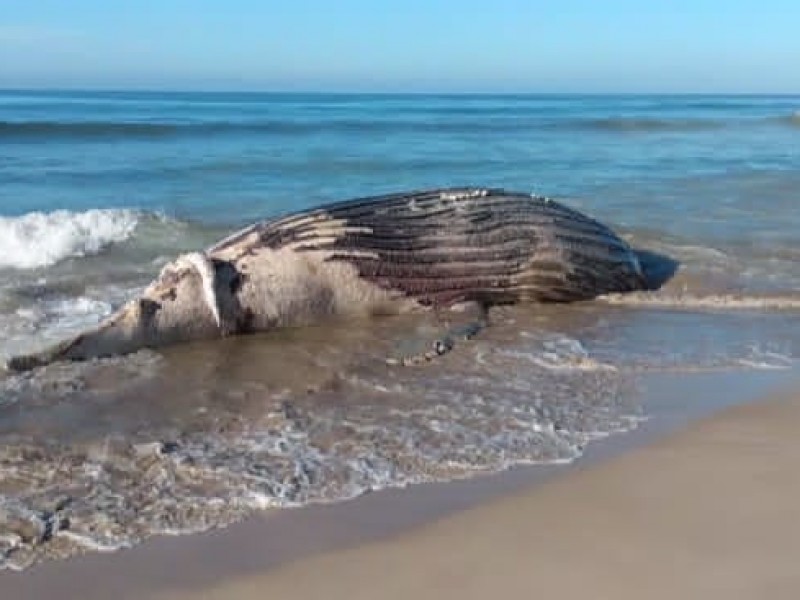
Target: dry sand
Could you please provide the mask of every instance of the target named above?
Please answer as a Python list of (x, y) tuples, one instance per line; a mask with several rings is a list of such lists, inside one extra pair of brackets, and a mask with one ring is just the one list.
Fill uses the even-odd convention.
[(733, 408), (647, 447), (591, 468), (575, 470), (529, 491), (453, 515), (435, 523), (383, 541), (293, 562), (271, 570), (222, 582), (217, 586), (158, 595), (159, 600), (199, 599), (252, 600), (265, 598), (386, 599), (482, 599), (499, 596), (609, 599), (766, 598), (800, 599), (800, 388), (780, 399)]

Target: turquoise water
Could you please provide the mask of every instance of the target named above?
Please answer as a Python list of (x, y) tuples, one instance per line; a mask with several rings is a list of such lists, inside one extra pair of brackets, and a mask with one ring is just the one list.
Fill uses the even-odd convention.
[(128, 546), (154, 534), (188, 532), (223, 525), (261, 508), (346, 499), (368, 490), (498, 470), (524, 463), (572, 460), (592, 439), (632, 428), (642, 416), (636, 393), (638, 374), (652, 370), (782, 369), (797, 362), (800, 345), (800, 96), (631, 96), (234, 94), (0, 91), (0, 358), (41, 347), (92, 325), (142, 288), (176, 254), (204, 247), (246, 223), (328, 201), (399, 191), (455, 185), (492, 186), (553, 196), (604, 221), (633, 243), (679, 260), (677, 275), (658, 293), (606, 298), (577, 306), (517, 307), (495, 311), (490, 329), (433, 365), (403, 370), (388, 367), (384, 358), (437, 336), (443, 319), (420, 317), (348, 323), (180, 347), (84, 364), (56, 365), (20, 376), (0, 376), (0, 566), (22, 568), (44, 557)]
[(703, 215), (729, 215), (728, 226), (734, 227), (758, 189), (763, 200), (760, 224), (769, 229), (783, 222), (767, 215), (791, 207), (790, 189), (797, 186), (800, 97), (700, 96), (408, 96), (256, 94), (54, 93), (0, 93), (0, 214), (19, 215), (36, 210), (134, 207), (207, 223), (239, 223), (326, 200), (399, 190), (474, 183), (518, 189), (536, 189), (549, 195), (579, 198), (586, 207), (634, 225), (652, 226), (654, 216), (680, 219), (684, 232), (687, 222), (702, 235)]

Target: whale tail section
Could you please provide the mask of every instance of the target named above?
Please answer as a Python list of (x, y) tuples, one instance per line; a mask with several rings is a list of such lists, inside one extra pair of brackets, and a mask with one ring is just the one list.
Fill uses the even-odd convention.
[(648, 250), (637, 248), (634, 250), (642, 272), (643, 280), (643, 291), (653, 291), (659, 289), (669, 281), (676, 273), (680, 265), (679, 262), (665, 255)]

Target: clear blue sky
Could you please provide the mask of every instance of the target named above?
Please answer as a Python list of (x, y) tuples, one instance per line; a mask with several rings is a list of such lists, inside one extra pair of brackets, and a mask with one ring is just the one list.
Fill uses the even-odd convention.
[(171, 0), (0, 0), (0, 87), (117, 88), (241, 90), (620, 92), (800, 92), (800, 0)]

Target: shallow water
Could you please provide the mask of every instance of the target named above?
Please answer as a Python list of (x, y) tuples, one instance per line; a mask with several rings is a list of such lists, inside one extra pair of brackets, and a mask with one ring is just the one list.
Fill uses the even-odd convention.
[(681, 268), (663, 290), (568, 306), (527, 306), (492, 310), (489, 328), (433, 362), (413, 367), (388, 366), (386, 359), (416, 353), (469, 316), (447, 313), (351, 321), (185, 346), (83, 364), (55, 365), (23, 375), (0, 375), (0, 567), (22, 568), (42, 558), (127, 546), (154, 534), (188, 532), (223, 525), (259, 509), (345, 499), (381, 487), (463, 477), (525, 463), (572, 460), (594, 439), (634, 427), (643, 417), (636, 380), (642, 372), (788, 368), (800, 353), (800, 190), (799, 97), (376, 96), (2, 92), (0, 96), (0, 358), (41, 347), (95, 323), (147, 283), (174, 254), (204, 247), (241, 224), (319, 202), (405, 189), (460, 184), (499, 186), (554, 196), (609, 223), (634, 245), (675, 257)]

